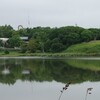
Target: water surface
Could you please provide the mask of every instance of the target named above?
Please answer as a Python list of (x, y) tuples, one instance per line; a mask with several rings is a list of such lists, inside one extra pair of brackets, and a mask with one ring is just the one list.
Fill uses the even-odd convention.
[[(93, 94), (87, 95), (87, 100), (100, 100), (100, 70), (99, 65), (100, 67), (100, 63), (99, 59), (75, 59), (59, 59), (55, 58), (51, 59), (47, 58), (32, 58), (25, 57), (27, 58), (20, 57), (22, 58), (0, 58), (0, 99), (3, 100), (58, 100), (59, 96), (61, 92), (60, 92), (65, 85), (66, 83), (71, 82), (71, 84), (68, 88), (62, 95), (61, 100), (85, 100), (85, 99), (87, 88), (91, 87), (93, 88), (92, 93)], [(91, 66), (94, 68), (93, 70), (91, 67)]]

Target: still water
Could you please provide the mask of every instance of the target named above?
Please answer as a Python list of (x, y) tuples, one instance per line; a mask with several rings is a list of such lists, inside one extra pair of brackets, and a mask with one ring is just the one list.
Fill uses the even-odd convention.
[[(21, 57), (19, 58), (0, 58), (0, 99), (3, 100), (100, 100), (100, 59), (81, 59), (77, 58), (71, 59), (59, 58), (61, 59), (55, 58), (30, 58), (26, 57), (26, 58)], [(65, 84), (69, 82), (71, 82), (67, 90), (64, 91), (60, 99), (59, 98), (62, 89), (65, 85)], [(92, 87), (93, 88), (91, 92), (92, 94), (87, 94), (87, 93), (87, 89)], [(87, 95), (87, 97), (86, 98), (86, 93)]]

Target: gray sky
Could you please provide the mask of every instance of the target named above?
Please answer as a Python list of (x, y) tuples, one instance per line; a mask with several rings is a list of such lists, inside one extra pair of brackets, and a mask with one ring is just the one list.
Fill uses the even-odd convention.
[[(9, 24), (15, 28), (17, 28), (18, 25), (23, 25), (23, 27), (29, 27), (42, 26), (47, 27), (45, 26), (55, 27), (68, 26), (77, 24), (79, 26), (87, 28), (93, 27), (98, 28), (100, 27), (100, 0), (0, 0), (0, 26), (5, 24), (9, 25)], [(31, 24), (28, 24), (29, 23)]]

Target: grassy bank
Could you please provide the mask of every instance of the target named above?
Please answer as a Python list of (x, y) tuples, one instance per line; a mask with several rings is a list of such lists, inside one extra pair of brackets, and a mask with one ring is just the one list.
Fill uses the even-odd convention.
[(47, 57), (90, 57), (92, 56), (96, 57), (94, 56), (99, 57), (100, 55), (100, 54), (96, 53), (88, 53), (90, 54), (86, 53), (23, 53), (15, 52), (11, 52), (8, 54), (6, 54), (2, 52), (0, 52), (0, 57), (13, 57), (26, 56), (34, 56)]

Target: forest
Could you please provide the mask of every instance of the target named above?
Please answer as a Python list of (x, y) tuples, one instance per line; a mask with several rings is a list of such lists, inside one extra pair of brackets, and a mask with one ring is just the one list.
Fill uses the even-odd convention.
[[(12, 48), (14, 49), (16, 47), (21, 49), (19, 50), (23, 53), (27, 52), (32, 53), (39, 53), (50, 52), (54, 53), (57, 52), (61, 52), (65, 50), (70, 46), (74, 44), (76, 44), (84, 42), (88, 42), (94, 40), (100, 40), (100, 29), (98, 28), (88, 28), (88, 29), (77, 26), (66, 26), (57, 28), (57, 27), (52, 28), (50, 27), (41, 27), (41, 26), (30, 28), (22, 28), (16, 29), (18, 30), (13, 29), (13, 27), (9, 25), (4, 25), (6, 26), (0, 26), (0, 38), (9, 38), (7, 42), (5, 43), (4, 44), (2, 40), (0, 40), (0, 48), (4, 47), (7, 48)], [(20, 37), (28, 37), (28, 41), (27, 42), (20, 39)]]

